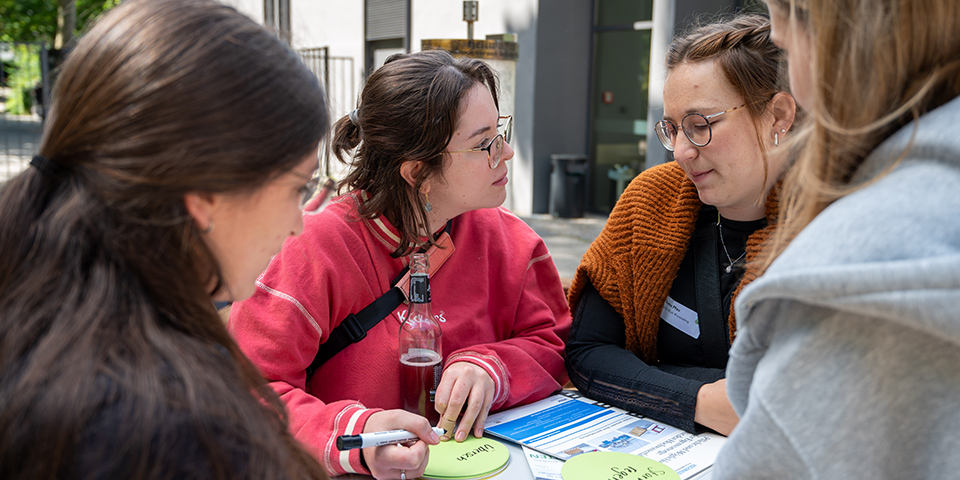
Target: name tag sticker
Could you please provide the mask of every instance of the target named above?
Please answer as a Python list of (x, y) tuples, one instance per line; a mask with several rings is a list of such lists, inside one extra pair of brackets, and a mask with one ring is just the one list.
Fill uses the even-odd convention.
[(661, 313), (661, 319), (667, 323), (695, 339), (699, 338), (700, 330), (697, 312), (668, 297)]

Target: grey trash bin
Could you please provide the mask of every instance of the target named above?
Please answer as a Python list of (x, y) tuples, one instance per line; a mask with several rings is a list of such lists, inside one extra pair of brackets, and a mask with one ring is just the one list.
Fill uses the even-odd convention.
[(570, 218), (579, 218), (584, 216), (585, 208), (587, 163), (588, 159), (585, 155), (575, 154), (551, 154), (552, 165), (550, 199), (550, 214), (555, 217)]

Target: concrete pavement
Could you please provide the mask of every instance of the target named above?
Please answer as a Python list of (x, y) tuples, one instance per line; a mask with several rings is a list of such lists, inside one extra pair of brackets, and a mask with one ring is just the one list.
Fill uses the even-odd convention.
[(28, 166), (30, 160), (38, 148), (41, 130), (41, 121), (39, 117), (31, 115), (17, 116), (0, 112), (0, 183), (10, 179)]
[(536, 214), (520, 217), (536, 232), (542, 237), (557, 267), (560, 276), (566, 287), (573, 276), (582, 256), (593, 241), (600, 233), (607, 219), (605, 215), (588, 214), (582, 218), (555, 218), (548, 214)]

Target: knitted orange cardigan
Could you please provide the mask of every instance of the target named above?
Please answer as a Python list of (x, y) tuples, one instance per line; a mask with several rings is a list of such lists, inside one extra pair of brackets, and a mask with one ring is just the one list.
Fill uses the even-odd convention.
[[(584, 255), (571, 284), (568, 294), (569, 307), (574, 311), (588, 279), (597, 289), (601, 295), (625, 320), (627, 349), (632, 351), (647, 363), (656, 364), (657, 335), (661, 311), (688, 247), (701, 205), (696, 187), (674, 161), (647, 169), (634, 179), (620, 197), (603, 230)], [(746, 252), (747, 268), (731, 299), (731, 304), (744, 286), (756, 278), (759, 266), (755, 260), (776, 226), (777, 200), (776, 186), (767, 197), (765, 213), (769, 224), (748, 237)], [(728, 320), (731, 342), (736, 328), (733, 308)]]

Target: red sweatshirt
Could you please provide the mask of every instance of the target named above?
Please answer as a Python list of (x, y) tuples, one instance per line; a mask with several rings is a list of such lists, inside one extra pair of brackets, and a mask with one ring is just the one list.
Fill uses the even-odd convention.
[[(291, 431), (320, 460), (331, 474), (370, 473), (360, 465), (360, 449), (341, 452), (333, 444), (337, 435), (362, 433), (366, 419), (378, 410), (402, 408), (398, 352), (398, 330), (409, 306), (404, 304), (367, 333), (367, 337), (350, 346), (325, 363), (306, 384), (305, 370), (330, 332), (349, 314), (358, 312), (390, 288), (390, 283), (408, 262), (408, 258), (394, 259), (389, 255), (398, 244), (397, 230), (382, 217), (372, 220), (357, 220), (358, 195), (346, 194), (317, 214), (304, 216), (304, 233), (287, 241), (257, 283), (257, 291), (251, 299), (233, 304), (228, 327), (245, 354), (255, 363), (288, 407)], [(557, 271), (543, 241), (526, 224), (504, 208), (470, 211), (454, 219), (451, 235), (456, 251), (431, 278), (432, 311), (442, 327), (444, 367), (463, 360), (482, 367), (496, 382), (492, 411), (543, 399), (567, 381), (562, 355), (571, 319)]]

